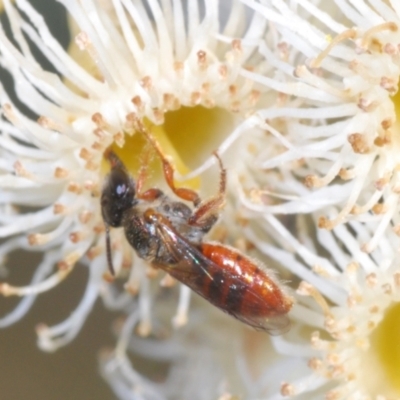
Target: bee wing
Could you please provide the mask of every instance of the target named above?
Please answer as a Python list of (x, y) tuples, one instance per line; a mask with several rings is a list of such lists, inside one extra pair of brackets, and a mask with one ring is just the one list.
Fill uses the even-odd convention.
[[(206, 276), (209, 281), (218, 286), (222, 287), (224, 280), (228, 279), (239, 288), (243, 283), (240, 277), (228, 271), (223, 269), (205, 256), (195, 247), (180, 235), (172, 228), (165, 224), (157, 224), (157, 230), (165, 245), (170, 253), (176, 260), (176, 264), (165, 266), (162, 267), (172, 276), (188, 286), (202, 297), (213, 303), (205, 294), (200, 286), (195, 282), (200, 281)], [(265, 331), (271, 335), (278, 335), (287, 332), (290, 327), (290, 320), (287, 315), (278, 315), (269, 317), (253, 315), (247, 315), (214, 305), (223, 311), (233, 316), (242, 322), (260, 331)], [(256, 292), (251, 294), (260, 302), (266, 301), (260, 298)], [(210, 271), (219, 271), (219, 274), (211, 274)]]
[(239, 315), (235, 314), (231, 314), (236, 318), (242, 322), (252, 327), (258, 331), (264, 331), (273, 336), (281, 335), (289, 330), (291, 325), (289, 317), (286, 315), (278, 315), (270, 317), (264, 317), (248, 316), (241, 314)]
[[(214, 280), (212, 276), (209, 272), (206, 267), (211, 261), (206, 258), (200, 251), (169, 226), (165, 224), (159, 223), (156, 228), (163, 241), (164, 246), (168, 249), (169, 253), (175, 258), (176, 262), (175, 264), (168, 266), (162, 266), (173, 276), (177, 274), (177, 273), (189, 276), (195, 274), (207, 275), (210, 280)], [(188, 283), (185, 280), (184, 283)]]

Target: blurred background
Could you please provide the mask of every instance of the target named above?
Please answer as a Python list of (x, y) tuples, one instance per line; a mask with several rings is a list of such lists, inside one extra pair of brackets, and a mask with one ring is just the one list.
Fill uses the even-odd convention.
[[(0, 398), (6, 400), (22, 399), (37, 400), (61, 400), (92, 399), (103, 400), (115, 398), (108, 385), (103, 380), (98, 371), (97, 357), (100, 350), (106, 347), (112, 347), (116, 344), (111, 331), (112, 322), (117, 316), (105, 311), (101, 303), (97, 302), (78, 336), (68, 345), (53, 353), (47, 353), (40, 350), (37, 345), (35, 327), (40, 323), (45, 323), (51, 326), (63, 320), (74, 310), (82, 296), (86, 284), (87, 276), (86, 268), (78, 265), (71, 275), (61, 284), (52, 290), (39, 296), (32, 308), (22, 320), (11, 326), (0, 330)], [(34, 263), (41, 259), (30, 254), (20, 255), (15, 254), (10, 257), (12, 272), (10, 279), (13, 283), (23, 283), (29, 282)], [(0, 298), (0, 311), (2, 316), (13, 308), (17, 302), (15, 298)]]
[[(115, 342), (111, 330), (112, 320), (117, 316), (105, 311), (101, 303), (97, 303), (78, 336), (72, 343), (52, 354), (43, 352), (37, 347), (35, 327), (41, 322), (51, 326), (64, 320), (75, 308), (81, 299), (87, 280), (87, 272), (85, 266), (77, 266), (71, 275), (61, 285), (50, 291), (39, 296), (33, 307), (22, 320), (11, 326), (0, 330), (0, 398), (7, 400), (15, 399), (44, 400), (95, 399), (99, 400), (116, 398), (98, 373), (97, 355), (102, 348), (114, 346)], [(70, 40), (68, 30), (65, 10), (56, 0), (30, 0), (31, 4), (43, 15), (51, 31), (66, 49)], [(11, 274), (0, 277), (0, 281), (6, 281), (16, 285), (26, 285), (31, 279), (32, 275), (41, 259), (41, 255), (19, 251), (11, 254), (5, 262)], [(0, 297), (0, 316), (4, 316), (14, 308), (19, 299)], [(13, 95), (12, 83), (8, 74), (0, 69), (0, 79), (10, 96), (17, 102)], [(2, 13), (1, 19), (4, 30), (10, 34), (8, 21)], [(43, 61), (43, 65), (46, 70), (52, 70), (51, 65)], [(25, 107), (25, 112), (35, 118)]]

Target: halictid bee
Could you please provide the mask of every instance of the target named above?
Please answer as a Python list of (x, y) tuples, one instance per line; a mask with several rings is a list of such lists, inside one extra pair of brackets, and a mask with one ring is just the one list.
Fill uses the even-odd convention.
[[(111, 274), (115, 274), (111, 255), (110, 228), (124, 227), (126, 239), (139, 256), (156, 268), (160, 268), (220, 309), (248, 325), (271, 334), (279, 334), (289, 330), (290, 322), (287, 315), (293, 304), (293, 300), (288, 294), (286, 290), (265, 267), (249, 258), (236, 249), (214, 242), (204, 241), (204, 237), (217, 221), (219, 212), (224, 204), (226, 184), (226, 171), (219, 156), (215, 154), (220, 166), (220, 181), (218, 194), (211, 198), (203, 201), (193, 189), (176, 187), (173, 180), (174, 168), (162, 151), (159, 145), (146, 129), (143, 124), (139, 123), (140, 130), (155, 149), (161, 160), (165, 180), (177, 199), (172, 198), (157, 188), (142, 190), (143, 184), (146, 177), (146, 165), (142, 169), (136, 182), (116, 154), (111, 150), (106, 151), (106, 157), (112, 167), (103, 188), (101, 198), (102, 215), (106, 229), (106, 247), (108, 264)], [(179, 200), (184, 200), (193, 204), (192, 208)]]

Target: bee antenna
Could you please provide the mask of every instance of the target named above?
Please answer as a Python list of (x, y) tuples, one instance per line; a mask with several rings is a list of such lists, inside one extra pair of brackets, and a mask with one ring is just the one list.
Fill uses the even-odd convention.
[(213, 154), (216, 158), (218, 162), (220, 169), (221, 173), (220, 182), (220, 193), (223, 194), (225, 193), (226, 189), (226, 173), (227, 173), (220, 156), (217, 151), (214, 151)]
[(124, 168), (124, 164), (123, 166), (122, 162), (116, 154), (111, 148), (109, 148), (104, 152), (104, 156), (109, 162), (112, 168), (117, 168), (115, 167)]
[(106, 234), (106, 251), (108, 267), (112, 275), (115, 276), (115, 271), (112, 260), (111, 253), (111, 249), (110, 232), (109, 225), (107, 224), (105, 224)]

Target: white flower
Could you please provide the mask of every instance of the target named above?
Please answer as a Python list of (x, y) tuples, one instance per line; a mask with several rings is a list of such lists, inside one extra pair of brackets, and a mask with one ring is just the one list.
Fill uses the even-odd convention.
[[(102, 355), (102, 373), (121, 399), (228, 398), (232, 394), (271, 399), (293, 396), (306, 399), (378, 399), (398, 397), (398, 358), (390, 356), (397, 343), (392, 331), (399, 299), (398, 234), (398, 142), (394, 99), (399, 73), (400, 9), (377, 0), (372, 7), (363, 2), (262, 1), (200, 2), (115, 0), (102, 2), (61, 0), (76, 24), (75, 49), (66, 52), (49, 31), (43, 19), (26, 0), (18, 0), (15, 7), (4, 2), (12, 34), (0, 30), (0, 63), (13, 79), (16, 97), (2, 88), (0, 206), (0, 236), (5, 239), (0, 249), (4, 272), (8, 252), (18, 249), (44, 252), (43, 261), (35, 269), (31, 284), (20, 288), (4, 282), (0, 287), (2, 294), (24, 296), (17, 309), (0, 320), (0, 326), (6, 326), (25, 316), (37, 295), (52, 288), (65, 279), (79, 261), (89, 268), (89, 279), (81, 303), (68, 319), (54, 327), (40, 326), (39, 345), (50, 352), (74, 339), (99, 295), (108, 309), (121, 310), (128, 317), (114, 329), (119, 341), (114, 351)], [(135, 177), (142, 159), (144, 139), (134, 131), (138, 119), (144, 121), (165, 152), (171, 156), (186, 184), (209, 196), (217, 185), (212, 150), (218, 149), (229, 169), (229, 193), (221, 224), (213, 233), (215, 239), (226, 240), (247, 251), (254, 247), (269, 264), (280, 265), (294, 288), (299, 281), (290, 333), (272, 338), (252, 332), (212, 308), (196, 306), (188, 316), (190, 289), (180, 286), (178, 302), (168, 289), (163, 291), (146, 276), (155, 273), (133, 254), (120, 229), (112, 232), (114, 265), (125, 286), (110, 283), (105, 254), (104, 228), (100, 213), (99, 197), (107, 167), (102, 155), (111, 145)], [(145, 377), (127, 355), (131, 353), (168, 366), (168, 372), (160, 377)], [(38, 50), (57, 73), (46, 71), (36, 58)], [(163, 185), (156, 169), (148, 184)], [(176, 327), (188, 324), (172, 336), (170, 332), (171, 319)], [(153, 335), (146, 339), (133, 334)], [(372, 364), (375, 380), (370, 378)]]
[[(170, 380), (160, 387), (136, 371), (130, 364), (126, 351), (136, 348), (134, 330), (143, 335), (163, 336), (158, 321), (168, 315), (169, 321), (160, 326), (185, 325), (191, 292), (185, 287), (180, 287), (177, 312), (162, 308), (163, 301), (156, 301), (161, 290), (146, 277), (155, 273), (134, 255), (119, 229), (112, 232), (113, 262), (125, 286), (111, 284), (105, 254), (104, 228), (100, 210), (99, 197), (107, 167), (102, 154), (112, 145), (134, 176), (139, 168), (145, 140), (134, 131), (138, 119), (144, 121), (165, 152), (171, 156), (181, 175), (193, 169), (185, 184), (199, 190), (199, 174), (205, 177), (202, 192), (205, 196), (214, 193), (218, 186), (212, 154), (216, 147), (232, 171), (231, 202), (223, 219), (227, 226), (234, 224), (238, 200), (235, 188), (235, 179), (245, 177), (247, 185), (253, 181), (248, 166), (254, 152), (264, 141), (264, 133), (256, 128), (261, 121), (254, 111), (274, 105), (278, 95), (267, 88), (258, 89), (253, 80), (243, 76), (243, 70), (272, 77), (274, 68), (254, 51), (266, 33), (266, 19), (251, 12), (238, 1), (220, 4), (214, 1), (171, 2), (115, 0), (111, 2), (61, 1), (78, 28), (74, 41), (78, 48), (65, 51), (49, 30), (43, 18), (27, 0), (17, 0), (15, 6), (5, 0), (5, 17), (12, 31), (7, 33), (6, 23), (0, 31), (0, 64), (12, 77), (13, 91), (2, 87), (0, 92), (1, 112), (0, 236), (4, 241), (0, 248), (4, 273), (7, 266), (6, 255), (14, 250), (45, 253), (41, 264), (29, 266), (34, 270), (31, 282), (25, 286), (13, 285), (12, 279), (1, 284), (0, 291), (5, 296), (15, 295), (24, 297), (16, 309), (0, 320), (0, 326), (5, 327), (24, 317), (38, 294), (52, 289), (68, 276), (79, 262), (89, 268), (89, 278), (80, 304), (65, 321), (51, 327), (41, 324), (38, 329), (40, 347), (51, 352), (70, 342), (78, 334), (99, 295), (108, 309), (121, 310), (128, 315), (125, 324), (115, 332), (119, 335), (118, 345), (103, 369), (106, 377), (121, 398), (162, 398), (177, 391), (193, 394), (210, 384), (210, 396), (218, 396), (236, 388), (231, 386), (238, 374), (235, 368), (235, 353), (225, 349), (223, 353), (230, 356), (226, 369), (234, 374), (228, 379), (222, 364), (218, 372), (198, 367), (204, 376), (193, 375), (187, 367), (201, 355), (209, 367), (218, 364), (209, 342), (202, 339), (204, 351), (191, 352), (198, 346), (192, 339), (190, 326), (179, 344), (181, 352), (174, 353), (172, 344), (167, 343), (161, 354), (171, 365)], [(222, 327), (233, 346), (243, 333), (238, 322), (228, 320)], [(189, 323), (210, 339), (215, 331), (194, 314)], [(246, 377), (246, 383), (237, 384), (237, 391), (247, 390), (258, 393)], [(152, 346), (147, 345), (144, 356), (153, 357)], [(235, 226), (228, 234), (234, 239), (240, 229)], [(279, 391), (279, 381), (272, 384), (272, 391)], [(221, 336), (215, 345), (227, 342)], [(222, 228), (218, 237), (227, 237)], [(232, 334), (232, 324), (239, 328)], [(47, 71), (45, 65), (51, 65), (52, 71)]]
[[(392, 331), (398, 332), (397, 318), (399, 298), (399, 199), (397, 95), (400, 66), (400, 10), (396, 2), (370, 2), (358, 1), (314, 2), (305, 0), (260, 2), (244, 0), (246, 4), (268, 20), (275, 33), (275, 39), (286, 52), (285, 58), (272, 53), (267, 40), (259, 42), (259, 50), (276, 68), (275, 75), (281, 77), (280, 82), (248, 72), (242, 74), (282, 93), (282, 106), (256, 112), (276, 129), (271, 129), (276, 144), (265, 148), (257, 159), (259, 168), (280, 168), (281, 180), (269, 181), (267, 186), (251, 190), (252, 197), (241, 195), (259, 229), (248, 229), (247, 236), (265, 254), (275, 259), (303, 281), (297, 293), (309, 296), (299, 300), (292, 313), (293, 318), (300, 322), (303, 330), (275, 339), (275, 344), (284, 352), (308, 359), (308, 373), (305, 369), (295, 378), (283, 379), (282, 394), (306, 399), (390, 399), (399, 397), (397, 341)], [(295, 222), (280, 221), (270, 214), (297, 214)], [(275, 232), (275, 244), (265, 243), (265, 232)], [(311, 330), (311, 342), (304, 340), (307, 324)], [(281, 147), (280, 155), (275, 153), (278, 143)]]
[[(250, 0), (243, 1), (267, 19), (276, 32), (276, 41), (288, 52), (283, 61), (269, 51), (266, 42), (260, 42), (259, 52), (266, 55), (282, 77), (280, 82), (248, 72), (243, 74), (266, 86), (281, 91), (284, 99), (282, 107), (261, 110), (257, 114), (270, 121), (278, 119), (283, 127), (274, 133), (282, 148), (281, 154), (275, 155), (267, 149), (259, 165), (265, 168), (281, 167), (284, 163), (294, 176), (296, 186), (289, 194), (301, 196), (301, 201), (291, 201), (277, 207), (265, 208), (264, 212), (320, 212), (320, 227), (328, 229), (352, 219), (367, 220), (373, 218), (370, 214), (384, 214), (375, 233), (363, 249), (368, 252), (372, 251), (393, 222), (397, 227), (398, 180), (397, 163), (398, 145), (395, 107), (393, 96), (397, 91), (399, 73), (398, 46), (400, 35), (398, 28), (399, 16), (395, 9), (378, 0), (375, 9), (370, 8), (363, 0), (354, 5), (346, 1), (338, 5), (327, 2), (318, 6), (309, 1), (294, 1), (290, 6), (283, 1), (266, 2), (269, 6)], [(296, 187), (298, 180), (303, 180), (312, 191)], [(293, 162), (300, 162), (301, 168), (293, 168)], [(339, 205), (339, 213), (335, 208), (329, 209), (329, 205)]]

